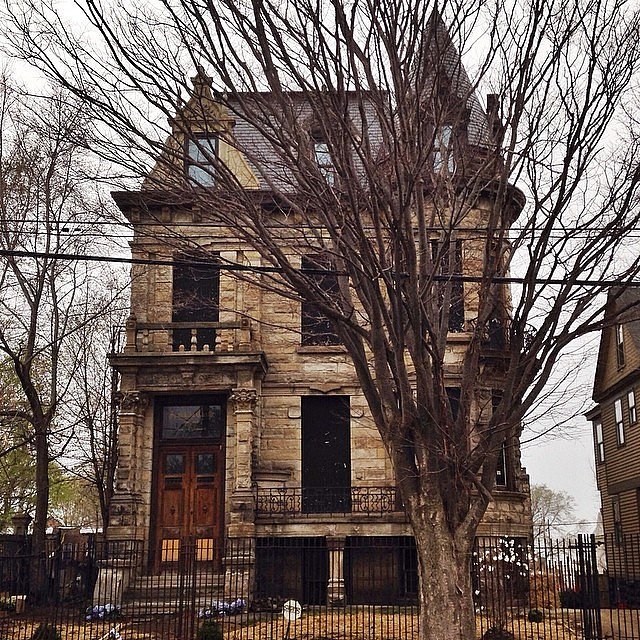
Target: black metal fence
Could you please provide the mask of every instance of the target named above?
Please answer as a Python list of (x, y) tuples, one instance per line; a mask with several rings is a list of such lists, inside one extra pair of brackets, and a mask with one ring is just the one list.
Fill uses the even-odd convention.
[[(203, 560), (196, 540), (183, 540), (176, 561), (154, 575), (145, 570), (148, 551), (140, 541), (102, 541), (89, 538), (68, 543), (63, 537), (49, 542), (45, 555), (33, 556), (27, 544), (0, 544), (0, 640), (206, 640), (221, 636), (233, 640), (289, 638), (410, 640), (419, 638), (418, 601), (418, 566), (415, 545), (410, 537), (339, 537), (228, 539), (222, 565)], [(496, 628), (516, 639), (640, 639), (640, 537), (601, 543), (590, 536), (568, 541), (545, 541), (532, 547), (519, 540), (478, 539), (471, 563), (478, 637), (496, 638)], [(302, 615), (288, 623), (282, 615), (286, 601), (299, 601)]]

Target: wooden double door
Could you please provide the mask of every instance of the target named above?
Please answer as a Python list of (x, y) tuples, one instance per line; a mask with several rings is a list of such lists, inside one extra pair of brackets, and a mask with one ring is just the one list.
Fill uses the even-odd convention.
[(156, 476), (156, 500), (154, 568), (158, 570), (175, 566), (187, 557), (199, 563), (207, 563), (214, 567), (220, 564), (222, 552), (224, 460), (222, 445), (205, 443), (180, 445), (172, 443), (161, 447), (158, 453), (158, 472)]

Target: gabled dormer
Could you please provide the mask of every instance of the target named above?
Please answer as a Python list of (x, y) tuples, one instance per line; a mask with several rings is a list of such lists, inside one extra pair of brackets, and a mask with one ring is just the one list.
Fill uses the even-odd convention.
[(236, 119), (222, 102), (217, 100), (212, 89), (212, 81), (201, 67), (192, 81), (193, 87), (189, 99), (170, 121), (171, 132), (164, 146), (164, 150), (143, 183), (143, 190), (165, 189), (169, 186), (179, 189), (204, 188), (215, 188), (220, 172), (230, 172), (241, 187), (248, 189), (259, 189), (260, 183), (240, 149), (234, 134)]

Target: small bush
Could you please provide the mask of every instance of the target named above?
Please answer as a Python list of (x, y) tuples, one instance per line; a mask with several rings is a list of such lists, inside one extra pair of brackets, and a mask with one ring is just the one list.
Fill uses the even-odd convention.
[(534, 623), (539, 623), (543, 621), (544, 617), (544, 613), (539, 609), (533, 609), (528, 612), (528, 621)]
[(482, 640), (515, 640), (515, 636), (507, 630), (502, 628), (498, 626), (495, 626), (488, 629), (482, 636)]
[(46, 624), (41, 624), (36, 630), (32, 636), (31, 635), (31, 640), (62, 640), (62, 636), (56, 627), (52, 625)]
[(223, 640), (222, 627), (220, 623), (214, 620), (206, 620), (201, 625), (196, 636), (196, 640)]

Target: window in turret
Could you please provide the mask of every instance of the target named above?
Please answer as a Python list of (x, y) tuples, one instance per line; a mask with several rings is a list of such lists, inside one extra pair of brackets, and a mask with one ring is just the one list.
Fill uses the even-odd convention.
[(439, 282), (437, 288), (439, 292), (439, 300), (441, 313), (446, 294), (449, 293), (448, 331), (456, 333), (463, 332), (465, 319), (464, 300), (464, 288), (461, 276), (463, 272), (463, 249), (461, 240), (454, 240), (442, 242), (433, 240), (431, 244), (432, 258), (435, 263), (439, 263), (437, 267), (437, 275), (446, 276), (450, 274), (455, 277), (448, 281)]
[(455, 164), (453, 148), (453, 126), (449, 124), (445, 124), (436, 128), (434, 136), (433, 163), (433, 169), (435, 173), (446, 173), (450, 174), (454, 173), (455, 168)]

